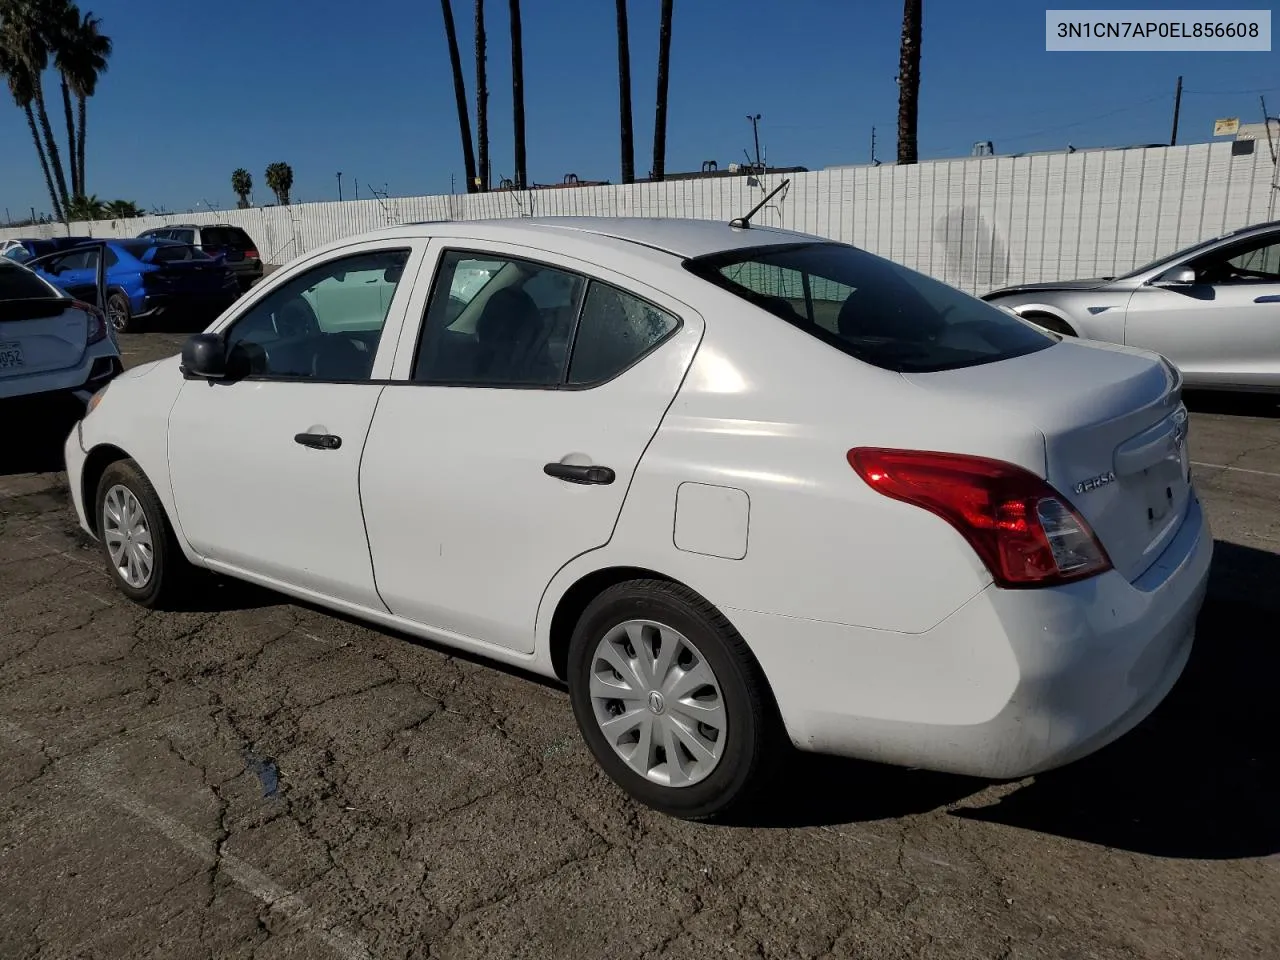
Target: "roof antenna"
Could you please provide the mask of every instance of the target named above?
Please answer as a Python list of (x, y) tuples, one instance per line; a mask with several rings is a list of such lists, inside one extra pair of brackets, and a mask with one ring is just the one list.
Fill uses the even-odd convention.
[(787, 188), (790, 182), (790, 178), (786, 178), (763, 198), (760, 202), (745, 215), (731, 220), (729, 225), (734, 228), (745, 229), (750, 228), (750, 221), (752, 217), (768, 204), (771, 199), (780, 192)]

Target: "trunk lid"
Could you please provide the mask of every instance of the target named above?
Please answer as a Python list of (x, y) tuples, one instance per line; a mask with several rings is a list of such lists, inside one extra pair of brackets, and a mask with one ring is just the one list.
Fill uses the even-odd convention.
[(220, 291), (227, 283), (230, 273), (225, 263), (214, 259), (178, 260), (154, 263), (156, 269), (143, 274), (144, 283), (149, 291), (159, 293), (212, 293)]
[(1117, 570), (1132, 581), (1146, 571), (1177, 533), (1191, 497), (1186, 410), (1181, 401), (1181, 381), (1173, 369), (1154, 354), (1115, 345), (1064, 341), (1046, 350), (1005, 361), (944, 372), (904, 375), (908, 381), (941, 395), (986, 401), (1033, 426), (1045, 437), (1044, 476), (1089, 523)]
[(49, 372), (75, 367), (81, 363), (87, 345), (90, 317), (69, 299), (49, 297), (45, 298), (4, 301), (3, 312), (6, 319), (0, 323), (0, 380)]

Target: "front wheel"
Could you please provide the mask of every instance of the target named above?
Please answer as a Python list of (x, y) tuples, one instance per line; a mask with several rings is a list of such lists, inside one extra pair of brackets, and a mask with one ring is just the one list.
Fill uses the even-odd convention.
[(192, 568), (181, 551), (155, 490), (134, 460), (121, 460), (109, 465), (99, 481), (95, 501), (100, 539), (110, 572), (118, 588), (131, 600), (149, 608), (161, 608), (172, 605), (187, 588)]
[(740, 636), (713, 606), (688, 588), (664, 581), (644, 580), (621, 583), (604, 591), (584, 611), (572, 637), (569, 654), (569, 691), (578, 726), (595, 758), (608, 775), (635, 799), (660, 811), (688, 820), (718, 817), (743, 804), (762, 780), (761, 772), (777, 752), (775, 709), (761, 670)]
[(1064, 337), (1077, 337), (1076, 331), (1066, 322), (1052, 315), (1036, 313), (1023, 315), (1023, 319), (1038, 326)]

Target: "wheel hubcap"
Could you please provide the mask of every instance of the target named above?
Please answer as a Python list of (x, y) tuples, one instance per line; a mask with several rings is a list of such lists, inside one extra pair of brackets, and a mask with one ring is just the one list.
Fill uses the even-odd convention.
[(108, 490), (103, 505), (103, 536), (112, 564), (125, 583), (136, 590), (145, 587), (152, 575), (154, 560), (152, 536), (143, 508), (134, 493), (124, 485), (115, 485)]
[(107, 312), (108, 318), (113, 327), (118, 331), (124, 330), (127, 324), (127, 311), (118, 298), (110, 298), (107, 303)]
[(632, 620), (612, 628), (598, 643), (591, 662), (590, 695), (596, 723), (615, 752), (636, 772), (650, 781), (668, 787), (685, 787), (701, 781), (715, 769), (723, 754), (727, 731), (727, 719), (721, 689), (712, 668), (695, 645), (675, 629), (653, 621)]

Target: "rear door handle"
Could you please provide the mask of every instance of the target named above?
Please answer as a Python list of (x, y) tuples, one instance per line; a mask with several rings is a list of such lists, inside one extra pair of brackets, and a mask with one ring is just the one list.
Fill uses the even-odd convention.
[(1280, 294), (1274, 295), (1265, 295), (1255, 298), (1254, 302), (1259, 304), (1266, 303), (1280, 303)]
[(554, 462), (544, 465), (544, 473), (552, 477), (574, 483), (609, 485), (615, 480), (615, 473), (611, 468), (592, 465), (577, 465)]
[(304, 433), (295, 434), (294, 441), (301, 445), (316, 449), (327, 450), (335, 450), (341, 447), (342, 441), (340, 437), (332, 434)]

